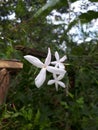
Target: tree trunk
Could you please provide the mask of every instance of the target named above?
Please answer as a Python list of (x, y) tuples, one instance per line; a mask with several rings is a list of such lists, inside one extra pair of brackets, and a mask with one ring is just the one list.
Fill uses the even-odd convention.
[(4, 103), (6, 99), (6, 96), (8, 91), (9, 85), (9, 81), (10, 77), (9, 72), (5, 69), (1, 69), (0, 74), (0, 105)]

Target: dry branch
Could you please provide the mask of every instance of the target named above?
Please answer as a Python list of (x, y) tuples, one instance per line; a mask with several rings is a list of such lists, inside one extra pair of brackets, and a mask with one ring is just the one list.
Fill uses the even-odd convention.
[(20, 61), (7, 60), (0, 60), (0, 69), (4, 68), (9, 69), (22, 69), (23, 67), (23, 63), (19, 62)]
[(31, 55), (41, 58), (46, 58), (47, 54), (47, 53), (39, 51), (34, 48), (31, 48), (20, 45), (18, 45), (14, 47), (16, 48), (15, 49), (20, 51), (24, 54), (22, 55)]
[(4, 103), (6, 99), (7, 91), (8, 93), (9, 84), (9, 80), (10, 76), (8, 71), (6, 69), (2, 69), (0, 72), (0, 105)]
[(10, 74), (12, 74), (13, 72), (14, 76), (16, 74), (15, 71), (16, 73), (18, 69), (19, 70), (23, 68), (23, 63), (19, 62), (20, 61), (6, 60), (0, 60), (0, 105), (1, 105), (5, 102), (7, 94), (9, 87)]

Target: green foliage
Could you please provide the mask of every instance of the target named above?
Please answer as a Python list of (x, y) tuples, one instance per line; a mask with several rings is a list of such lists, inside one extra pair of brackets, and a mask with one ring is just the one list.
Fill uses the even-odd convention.
[(97, 0), (89, 0), (92, 2), (98, 2)]
[(15, 11), (17, 17), (21, 17), (20, 18), (26, 15), (26, 13), (27, 13), (25, 4), (22, 0), (18, 0)]
[(56, 0), (54, 1), (50, 0), (49, 2), (45, 4), (42, 8), (40, 8), (34, 16), (35, 18), (38, 17), (42, 16), (44, 13), (44, 17), (48, 15), (53, 9), (56, 9), (62, 7), (62, 5), (67, 4), (67, 1), (63, 2), (63, 0)]
[[(24, 130), (28, 130), (26, 129), (31, 130), (31, 129), (33, 130), (40, 129), (38, 130), (43, 130), (49, 127), (48, 122), (43, 122), (45, 121), (41, 122), (40, 117), (41, 119), (40, 112), (38, 109), (36, 113), (35, 114), (31, 105), (25, 106), (24, 106), (19, 110), (18, 111), (13, 103), (12, 106), (3, 106), (2, 111), (3, 111), (0, 121), (1, 119), (1, 124), (0, 128), (3, 130), (3, 129), (6, 130), (15, 129)], [(13, 110), (8, 110), (8, 109), (12, 109)], [(45, 125), (43, 124), (45, 123)], [(6, 110), (3, 110), (4, 109)]]
[(89, 11), (86, 13), (84, 13), (79, 16), (80, 20), (83, 22), (89, 22), (93, 19), (97, 19), (98, 17), (98, 12), (94, 11)]

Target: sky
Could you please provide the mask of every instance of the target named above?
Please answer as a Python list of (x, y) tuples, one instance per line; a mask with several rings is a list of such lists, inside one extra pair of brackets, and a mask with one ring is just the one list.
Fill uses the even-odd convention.
[[(70, 11), (69, 9), (68, 13), (62, 13), (62, 14), (58, 12), (55, 10), (54, 9), (51, 13), (52, 15), (47, 16), (47, 19), (48, 23), (56, 25), (62, 24), (60, 25), (64, 26), (65, 30), (69, 27), (68, 26), (73, 20), (78, 19), (78, 16), (82, 14), (80, 13), (85, 13), (90, 10), (93, 10), (98, 12), (98, 2), (94, 3), (96, 2), (91, 2), (88, 0), (79, 0), (71, 4), (70, 5)], [(96, 39), (98, 40), (97, 36), (96, 38), (94, 31), (95, 32), (98, 34), (98, 17), (95, 21), (94, 19), (90, 22), (92, 23), (87, 24), (83, 24), (83, 26), (81, 26), (81, 21), (78, 20), (78, 23), (74, 26), (68, 31), (68, 35), (72, 38), (73, 38), (73, 41), (78, 43), (79, 44), (85, 42), (91, 41), (92, 39)], [(15, 18), (15, 13), (11, 13), (8, 17), (10, 20), (14, 20)], [(87, 36), (85, 38), (84, 36), (84, 32), (85, 32)], [(62, 47), (64, 44), (65, 43), (62, 43)], [(20, 20), (16, 21), (19, 22), (20, 22)], [(63, 30), (60, 31), (63, 33)], [(58, 30), (54, 30), (55, 32)]]
[[(68, 13), (62, 13), (62, 14), (58, 12), (55, 10), (54, 9), (51, 13), (53, 14), (48, 16), (47, 15), (47, 19), (50, 24), (53, 23), (51, 24), (57, 25), (61, 24), (65, 26), (65, 29), (67, 29), (70, 22), (71, 22), (76, 19), (78, 19), (78, 16), (82, 14), (80, 13), (86, 13), (86, 12), (91, 10), (96, 11), (98, 12), (98, 2), (95, 3), (94, 1), (93, 3), (87, 0), (80, 0), (76, 2), (75, 2), (70, 5), (70, 9)], [(98, 19), (94, 20), (92, 20), (91, 23), (87, 24), (83, 24), (83, 26), (81, 26), (81, 21), (78, 20), (78, 23), (74, 26), (72, 27), (68, 33), (68, 36), (69, 34), (71, 38), (72, 36), (75, 43), (76, 42), (79, 44), (84, 42), (85, 40), (85, 42), (90, 41), (93, 39), (97, 39), (98, 40), (97, 36), (96, 38), (95, 35), (95, 33), (88, 33), (90, 32), (94, 32), (98, 33)], [(80, 31), (82, 30), (89, 36), (84, 38), (83, 34), (84, 36), (84, 34)], [(58, 19), (56, 18), (57, 16), (58, 18)], [(74, 34), (74, 38), (73, 36)]]

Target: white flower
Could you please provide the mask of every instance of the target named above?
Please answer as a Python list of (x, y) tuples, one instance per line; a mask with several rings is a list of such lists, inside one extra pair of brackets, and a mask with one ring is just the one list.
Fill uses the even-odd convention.
[(68, 57), (64, 56), (60, 59), (58, 52), (56, 50), (55, 55), (56, 61), (51, 62), (51, 64), (55, 65), (57, 67), (64, 69), (65, 67), (63, 63), (67, 58)]
[(60, 80), (65, 76), (63, 74), (58, 76), (55, 74), (53, 74), (53, 77), (54, 79), (48, 81), (48, 85), (56, 84), (55, 85), (57, 92), (58, 90), (58, 85), (59, 85), (64, 88), (66, 87), (64, 83), (61, 81)]
[(40, 72), (39, 73), (35, 79), (35, 85), (39, 88), (41, 86), (42, 86), (46, 79), (46, 70), (52, 73), (59, 74), (65, 74), (66, 71), (65, 70), (50, 66), (49, 65), (51, 61), (51, 53), (50, 48), (48, 48), (48, 52), (47, 56), (45, 60), (45, 63), (43, 63), (37, 58), (33, 56), (29, 55), (24, 56), (24, 58), (30, 62), (30, 63), (39, 68), (41, 68)]

